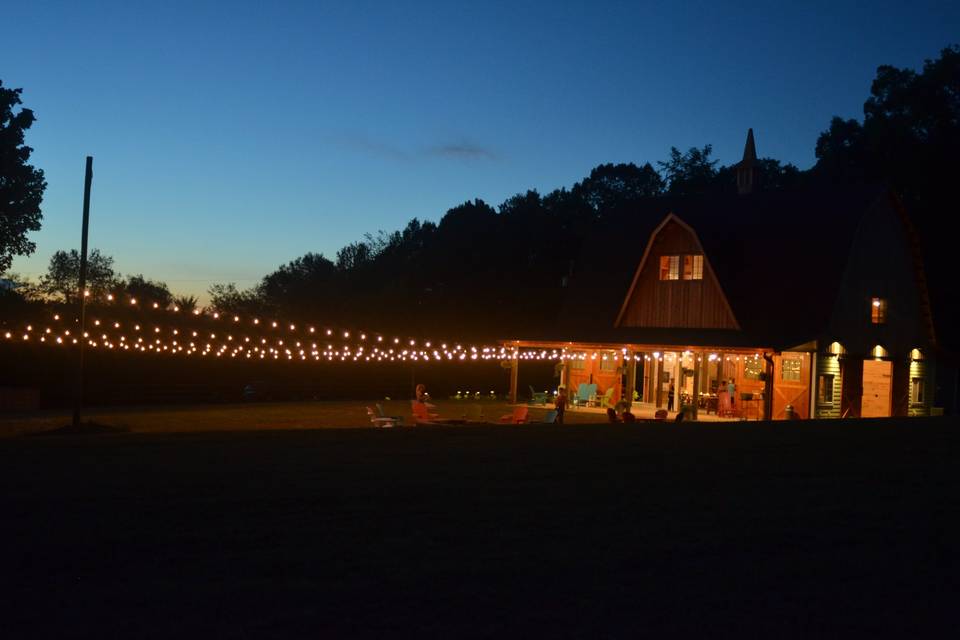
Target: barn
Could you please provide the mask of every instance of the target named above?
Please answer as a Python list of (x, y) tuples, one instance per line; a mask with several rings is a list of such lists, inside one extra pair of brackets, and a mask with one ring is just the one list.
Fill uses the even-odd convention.
[[(751, 131), (737, 172), (737, 192), (722, 196), (653, 198), (605, 217), (577, 257), (554, 323), (532, 335), (503, 340), (507, 346), (560, 352), (559, 381), (575, 399), (587, 384), (589, 405), (610, 406), (622, 402), (686, 412), (689, 418), (711, 413), (743, 418), (874, 417), (897, 415), (930, 415), (937, 346), (919, 244), (906, 211), (892, 191), (878, 187), (800, 189), (791, 191), (757, 190), (756, 152)], [(512, 361), (511, 395), (516, 400), (519, 360)]]

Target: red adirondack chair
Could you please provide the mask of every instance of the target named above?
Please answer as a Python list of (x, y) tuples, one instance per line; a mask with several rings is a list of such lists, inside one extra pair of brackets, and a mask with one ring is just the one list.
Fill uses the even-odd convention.
[(427, 404), (426, 403), (415, 401), (411, 401), (412, 412), (415, 423), (428, 423), (438, 419), (440, 414), (430, 412)]
[(499, 418), (499, 422), (501, 423), (522, 424), (526, 422), (528, 417), (528, 407), (524, 406), (518, 406), (513, 409), (511, 414), (504, 415)]

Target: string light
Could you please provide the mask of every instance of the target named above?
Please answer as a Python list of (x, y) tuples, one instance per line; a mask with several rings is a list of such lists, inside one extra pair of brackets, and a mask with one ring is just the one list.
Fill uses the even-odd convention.
[[(185, 344), (173, 338), (183, 329), (196, 339), (200, 332), (188, 327), (165, 327), (155, 324), (153, 328), (154, 341), (146, 343), (141, 336), (131, 342), (131, 337), (122, 333), (120, 320), (93, 319), (93, 326), (112, 327), (114, 331), (99, 334), (94, 340), (88, 332), (83, 334), (84, 341), (92, 347), (168, 355), (207, 355), (279, 360), (342, 362), (401, 362), (405, 361), (428, 362), (468, 362), (526, 360), (567, 362), (577, 360), (625, 361), (650, 361), (648, 354), (628, 355), (628, 347), (590, 352), (552, 349), (521, 349), (517, 341), (513, 346), (453, 345), (443, 342), (438, 350), (432, 340), (424, 340), (418, 349), (416, 339), (407, 339), (408, 348), (402, 350), (375, 348), (366, 352), (363, 344), (346, 343), (355, 334), (354, 340), (366, 341), (368, 333), (345, 330), (341, 333), (344, 343), (339, 345), (329, 344), (322, 350), (312, 343), (308, 350), (302, 342), (294, 340), (295, 347), (285, 345), (283, 339), (228, 333), (204, 332), (211, 340), (200, 346), (193, 342)], [(38, 338), (31, 340), (33, 325), (29, 323), (20, 337), (22, 341), (57, 345), (79, 343), (67, 327), (58, 330), (47, 325)], [(205, 316), (207, 323), (221, 320), (221, 313), (204, 314), (198, 309), (193, 309), (194, 316)], [(654, 360), (676, 360), (676, 353), (653, 352)], [(242, 329), (243, 318), (237, 314), (223, 317)], [(151, 307), (160, 313), (179, 311), (179, 307), (163, 309), (155, 302)], [(760, 353), (734, 355), (737, 360), (750, 358), (759, 359)], [(250, 325), (258, 327), (261, 321), (257, 318), (249, 318)], [(315, 334), (314, 326), (305, 326), (303, 333)], [(16, 333), (8, 331), (3, 334), (6, 340), (12, 340)], [(376, 342), (383, 345), (385, 336), (376, 334)], [(141, 332), (141, 324), (133, 323), (133, 332)], [(55, 323), (62, 321), (59, 313), (51, 315)], [(400, 345), (400, 337), (392, 337), (392, 345)], [(288, 329), (295, 334), (297, 326), (291, 323)], [(692, 356), (691, 350), (683, 350), (682, 356)], [(333, 329), (325, 329), (326, 335), (333, 337)], [(710, 362), (718, 358), (716, 354), (709, 354)], [(270, 327), (277, 328), (280, 324), (273, 320)], [(137, 305), (136, 299), (130, 299), (131, 305)], [(50, 336), (49, 344), (44, 336)]]

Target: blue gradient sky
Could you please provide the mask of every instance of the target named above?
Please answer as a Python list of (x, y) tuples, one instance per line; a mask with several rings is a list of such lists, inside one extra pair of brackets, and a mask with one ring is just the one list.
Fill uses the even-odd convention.
[(13, 270), (37, 278), (56, 249), (78, 247), (84, 156), (95, 156), (90, 244), (115, 257), (117, 270), (165, 280), (175, 292), (202, 294), (212, 282), (234, 282), (245, 288), (276, 267), (310, 250), (327, 254), (371, 231), (400, 228), (413, 216), (437, 221), (449, 207), (478, 196), (495, 205), (528, 187), (544, 192), (574, 183), (600, 163), (665, 159), (671, 144), (683, 148), (711, 143), (722, 164), (738, 160), (747, 127), (755, 128), (759, 154), (810, 167), (816, 138), (834, 115), (859, 118), (878, 64), (917, 67), (960, 37), (960, 2), (630, 2), (334, 2), (31, 2), (5, 4), (0, 78), (7, 87), (24, 87), (23, 102), (39, 116), (27, 139), (49, 182), (36, 255), (15, 260)]

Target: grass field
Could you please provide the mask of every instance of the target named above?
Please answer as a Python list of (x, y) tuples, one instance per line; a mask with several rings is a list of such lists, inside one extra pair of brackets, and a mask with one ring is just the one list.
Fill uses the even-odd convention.
[[(260, 430), (289, 430), (335, 428), (371, 427), (365, 407), (374, 405), (374, 401), (325, 401), (183, 405), (90, 408), (83, 411), (83, 419), (137, 433)], [(49, 410), (17, 414), (0, 414), (0, 437), (22, 435), (55, 429), (71, 422), (70, 410)], [(435, 402), (440, 417), (476, 421), (497, 422), (501, 416), (511, 414), (512, 406), (503, 401), (466, 401), (444, 400)], [(408, 426), (412, 421), (410, 401), (381, 401), (387, 414), (403, 416)], [(567, 411), (566, 423), (586, 424), (606, 421), (605, 415), (595, 412)], [(530, 406), (530, 420), (542, 420), (549, 406)]]
[(0, 439), (0, 523), (4, 593), (0, 601), (0, 633), (4, 637), (170, 638), (351, 637), (634, 637), (647, 635), (780, 637), (913, 636), (956, 631), (958, 515), (958, 424), (950, 419), (784, 423), (590, 425), (392, 429), (213, 430), (237, 425), (214, 407), (200, 433), (179, 424), (168, 434), (146, 426), (125, 434), (45, 437), (13, 436)]

